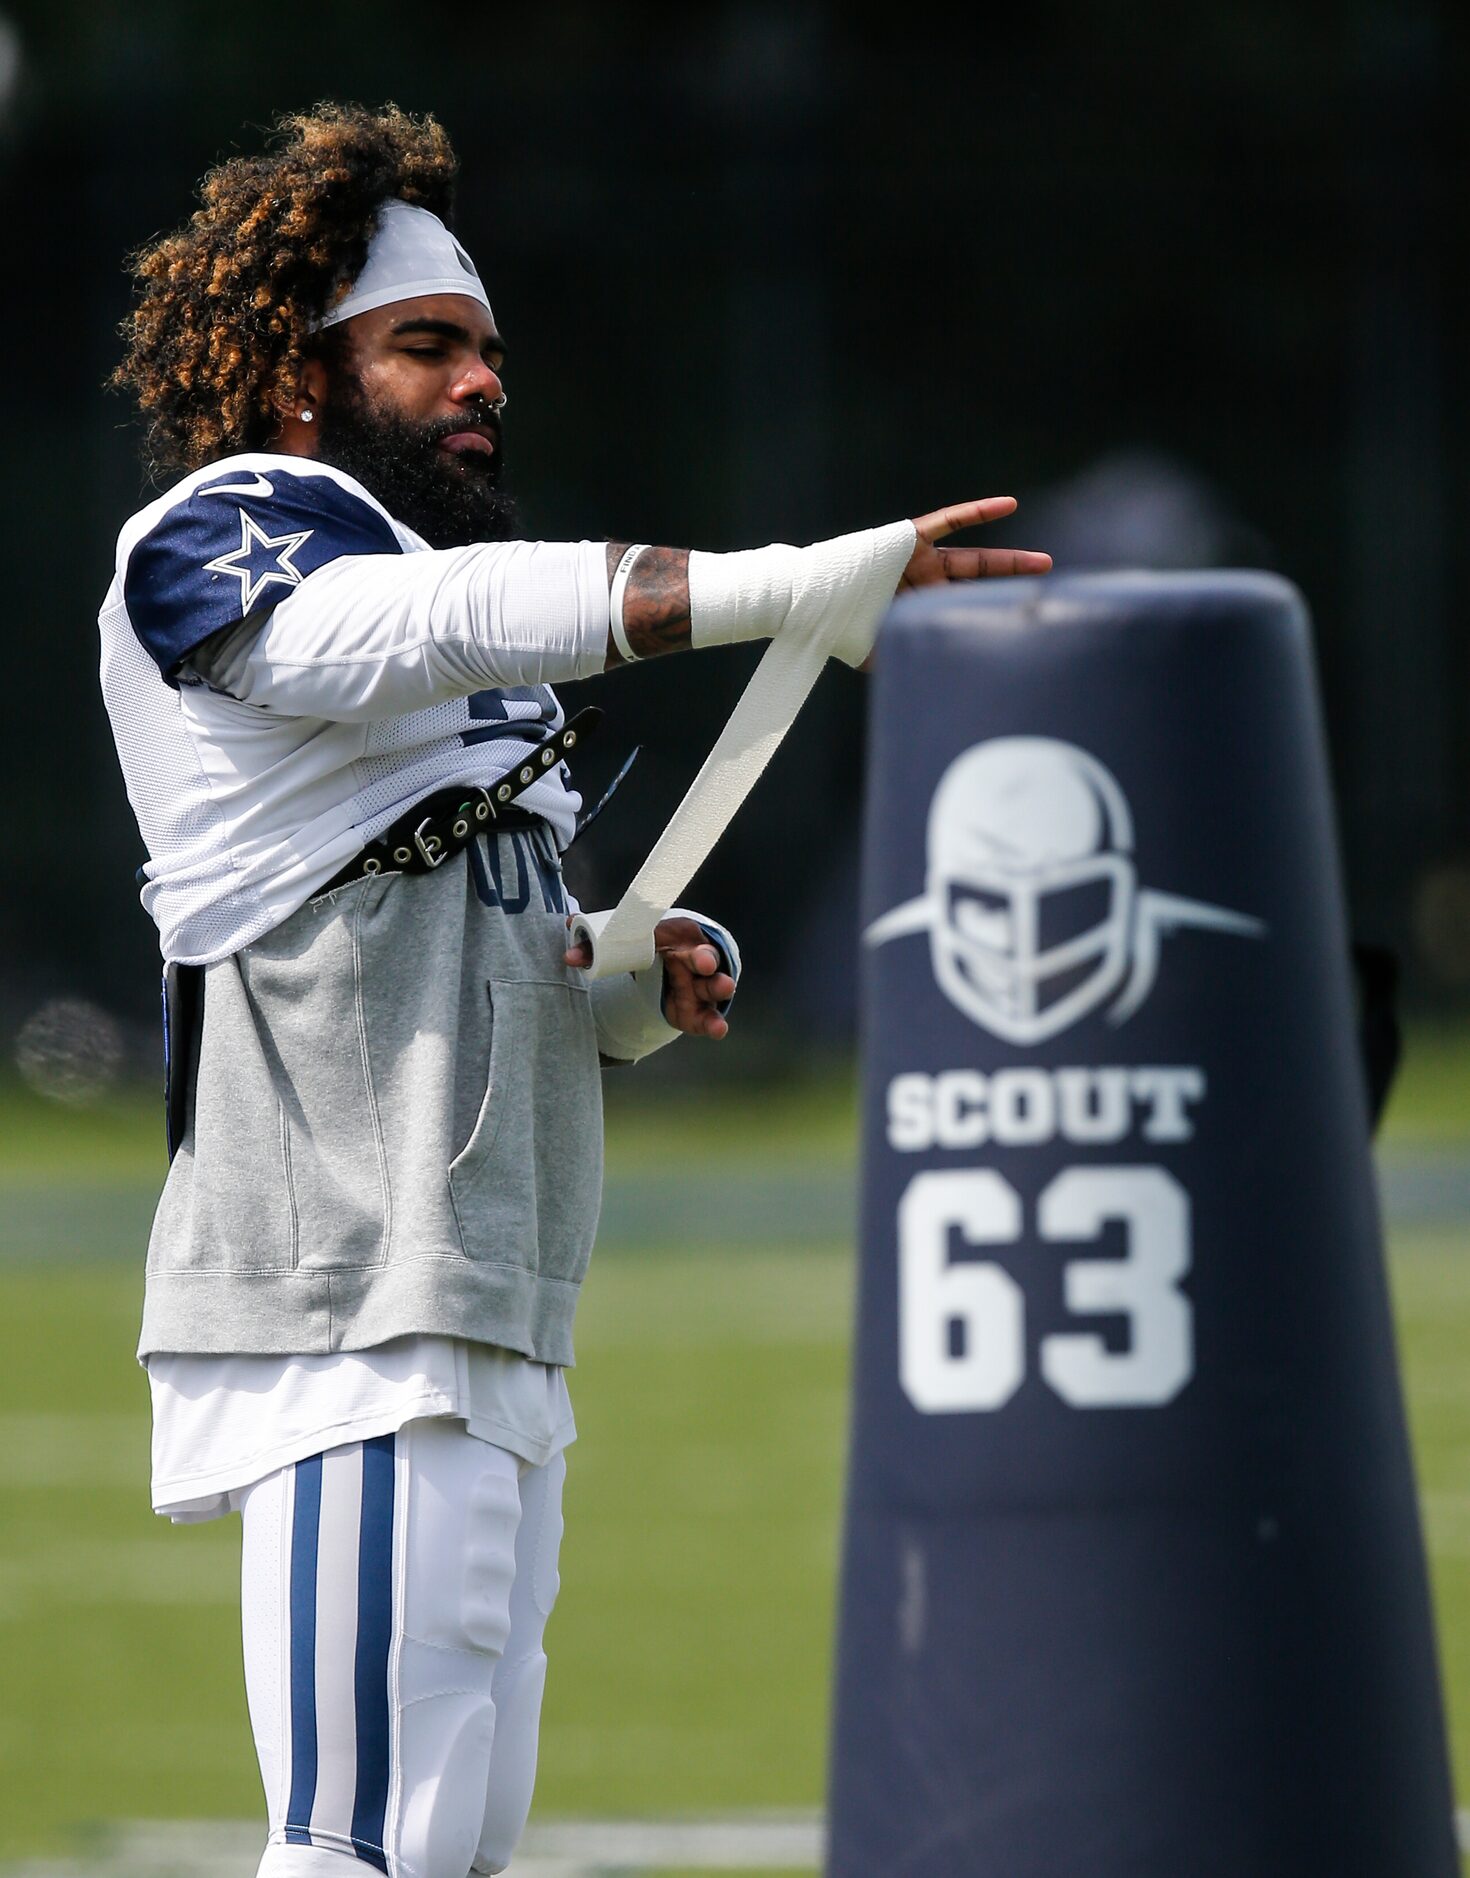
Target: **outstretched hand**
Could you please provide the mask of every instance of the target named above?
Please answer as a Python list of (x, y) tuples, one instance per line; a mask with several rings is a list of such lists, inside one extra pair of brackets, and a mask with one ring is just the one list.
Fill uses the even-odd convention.
[(950, 505), (914, 519), (918, 540), (900, 579), (898, 592), (944, 581), (1045, 574), (1052, 567), (1051, 555), (1041, 552), (1002, 548), (941, 548), (934, 545), (952, 533), (1009, 516), (1019, 506), (1013, 497), (1001, 496)]
[[(707, 940), (699, 923), (684, 916), (661, 920), (655, 928), (655, 950), (663, 965), (662, 1010), (667, 1023), (683, 1033), (722, 1040), (730, 1026), (716, 1007), (734, 995), (735, 981), (721, 966), (719, 950)], [(584, 969), (591, 964), (591, 951), (584, 943), (569, 948), (564, 955), (566, 964)]]

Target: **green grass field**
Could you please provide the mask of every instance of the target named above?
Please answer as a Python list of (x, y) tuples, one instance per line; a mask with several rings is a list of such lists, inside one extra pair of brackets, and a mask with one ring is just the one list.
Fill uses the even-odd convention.
[[(751, 1100), (659, 1093), (651, 1080), (626, 1090), (610, 1123), (612, 1169), (657, 1169), (669, 1155), (705, 1191), (718, 1245), (636, 1250), (614, 1245), (596, 1262), (581, 1314), (575, 1398), (582, 1437), (572, 1452), (562, 1598), (553, 1626), (538, 1813), (646, 1816), (821, 1804), (853, 1262), (846, 1243), (741, 1243), (734, 1170), (758, 1151), (764, 1167), (840, 1177), (852, 1158), (852, 1090), (839, 1080)], [(236, 1522), (173, 1530), (147, 1510), (147, 1389), (131, 1357), (141, 1288), (137, 1237), (161, 1163), (151, 1100), (70, 1115), (12, 1091), (0, 1098), (0, 1303), (8, 1358), (0, 1371), (0, 1861), (77, 1844), (88, 1823), (120, 1818), (249, 1818), (260, 1810), (235, 1640)], [(1392, 1269), (1451, 1707), (1459, 1793), (1470, 1797), (1470, 1221), (1396, 1232)], [(1391, 1144), (1470, 1155), (1470, 1050), (1426, 1040), (1413, 1054), (1389, 1132)]]

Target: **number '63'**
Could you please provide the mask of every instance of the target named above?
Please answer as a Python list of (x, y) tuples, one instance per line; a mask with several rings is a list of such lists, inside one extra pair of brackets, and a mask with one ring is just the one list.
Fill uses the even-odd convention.
[[(1064, 1302), (1072, 1314), (1122, 1314), (1129, 1320), (1129, 1347), (1113, 1352), (1097, 1332), (1057, 1332), (1040, 1340), (1041, 1376), (1063, 1401), (1075, 1407), (1159, 1406), (1173, 1399), (1193, 1375), (1192, 1307), (1177, 1285), (1191, 1265), (1189, 1195), (1169, 1173), (1158, 1166), (1069, 1168), (1048, 1183), (1037, 1202), (1037, 1234), (1046, 1243), (1096, 1242), (1107, 1222), (1122, 1222), (1127, 1232), (1127, 1256), (1069, 1260), (1064, 1269)], [(993, 1169), (920, 1172), (909, 1184), (898, 1207), (900, 1378), (909, 1400), (924, 1413), (994, 1410), (1009, 1402), (1025, 1375), (1024, 1295), (1016, 1281), (997, 1264), (949, 1258), (951, 1233), (976, 1247), (1013, 1244), (1022, 1238), (1022, 1201), (1016, 1190)]]

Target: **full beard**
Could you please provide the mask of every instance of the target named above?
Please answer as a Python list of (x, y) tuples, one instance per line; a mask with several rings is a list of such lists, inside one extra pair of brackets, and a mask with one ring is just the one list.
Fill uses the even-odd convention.
[[(373, 405), (354, 382), (339, 379), (330, 402), (319, 410), (318, 457), (358, 480), (392, 515), (437, 549), (516, 538), (521, 530), (515, 502), (500, 486), (504, 458), (499, 414), (487, 409), (425, 422), (404, 418)], [(494, 455), (477, 450), (453, 454), (439, 447), (442, 437), (470, 427), (482, 429), (495, 443)]]

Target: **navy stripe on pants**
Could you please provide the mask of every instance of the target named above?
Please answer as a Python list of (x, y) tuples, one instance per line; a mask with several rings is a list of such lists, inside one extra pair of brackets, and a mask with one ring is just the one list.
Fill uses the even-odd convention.
[(389, 1778), (389, 1703), (388, 1674), (393, 1612), (392, 1564), (393, 1560), (394, 1436), (388, 1435), (364, 1442), (359, 1563), (358, 1629), (355, 1674), (357, 1780), (351, 1838), (359, 1857), (386, 1873), (387, 1865), (383, 1849)]
[(291, 1778), (285, 1833), (288, 1843), (311, 1844), (310, 1824), (317, 1779), (316, 1674), (316, 1600), (322, 1461), (315, 1455), (296, 1466), (289, 1581)]

